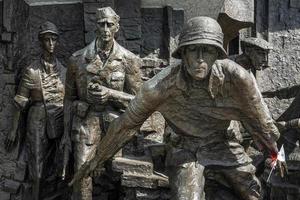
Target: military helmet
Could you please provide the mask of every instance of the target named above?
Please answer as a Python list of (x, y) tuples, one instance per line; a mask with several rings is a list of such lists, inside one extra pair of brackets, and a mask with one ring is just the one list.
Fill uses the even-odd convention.
[(219, 54), (219, 59), (222, 59), (227, 57), (226, 51), (223, 47), (223, 33), (221, 28), (217, 21), (209, 17), (202, 16), (198, 17), (195, 17), (188, 20), (183, 29), (179, 37), (179, 43), (177, 49), (172, 53), (172, 57), (180, 59), (181, 57), (180, 49), (185, 46), (195, 44), (202, 44), (211, 45), (215, 46), (218, 50)]
[(241, 39), (241, 47), (244, 52), (245, 45), (246, 46), (253, 46), (258, 47), (264, 50), (272, 50), (273, 48), (273, 47), (270, 43), (263, 39), (259, 38), (251, 37), (247, 37), (249, 38), (245, 38)]
[(96, 14), (97, 23), (98, 22), (102, 22), (106, 21), (111, 22), (119, 22), (120, 18), (111, 7), (104, 7), (102, 8), (98, 8)]
[(48, 21), (47, 21), (40, 26), (39, 35), (40, 37), (43, 34), (48, 33), (52, 33), (58, 35), (59, 35), (59, 32), (55, 24), (52, 23)]

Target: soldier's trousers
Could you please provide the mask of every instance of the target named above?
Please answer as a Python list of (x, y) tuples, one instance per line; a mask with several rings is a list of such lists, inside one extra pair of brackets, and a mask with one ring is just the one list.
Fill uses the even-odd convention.
[[(80, 181), (76, 182), (73, 187), (73, 191), (72, 200), (92, 200), (92, 189), (93, 191), (92, 183), (92, 177), (85, 177)], [(94, 147), (95, 149), (95, 145), (87, 145), (83, 143), (76, 142), (74, 145), (74, 155), (76, 155), (75, 160), (74, 167), (76, 172), (79, 169), (87, 159), (87, 157), (92, 150)]]
[(44, 167), (50, 168), (50, 166), (44, 166), (47, 162), (49, 156), (50, 150), (49, 140), (46, 134), (46, 121), (45, 108), (41, 105), (37, 105), (35, 106), (31, 106), (29, 110), (27, 122), (26, 148), (28, 160), (28, 166), (29, 178), (32, 183), (32, 199), (36, 200), (40, 200), (41, 192), (41, 185), (42, 179), (45, 179), (45, 175), (43, 172), (45, 171)]
[[(204, 187), (205, 183), (204, 172), (205, 167), (196, 161), (194, 162), (187, 162), (183, 164), (176, 166), (170, 166), (168, 167), (170, 187), (171, 187), (171, 200), (205, 200), (205, 196)], [(260, 193), (260, 183), (255, 174), (255, 167), (251, 164), (247, 164), (249, 165), (234, 167), (226, 168), (215, 170), (214, 169), (215, 173), (221, 173), (224, 177), (228, 183), (235, 192), (237, 196), (244, 200), (258, 200), (261, 198)]]

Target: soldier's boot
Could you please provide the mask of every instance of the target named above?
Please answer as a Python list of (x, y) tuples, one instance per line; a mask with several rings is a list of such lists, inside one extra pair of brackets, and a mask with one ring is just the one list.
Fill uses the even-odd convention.
[(236, 194), (245, 200), (259, 200), (262, 198), (261, 191), (261, 186), (260, 182), (256, 176), (255, 175), (255, 168), (252, 164), (248, 164), (248, 165), (235, 168), (227, 169), (223, 169), (222, 172), (226, 179), (230, 184), (234, 190)]
[(198, 163), (196, 162), (190, 162), (182, 164), (181, 164), (177, 166), (169, 167), (168, 166), (169, 179), (171, 190), (171, 199), (174, 200), (205, 200), (205, 194), (204, 190), (205, 180), (203, 172), (204, 172), (204, 167)]

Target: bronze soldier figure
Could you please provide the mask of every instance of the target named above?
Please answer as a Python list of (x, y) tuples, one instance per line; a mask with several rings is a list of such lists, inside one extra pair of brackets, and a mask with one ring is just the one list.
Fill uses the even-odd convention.
[[(69, 65), (67, 70), (65, 103), (65, 137), (64, 142), (65, 150), (71, 151), (71, 141), (73, 145), (73, 152), (75, 163), (74, 170), (77, 171), (86, 160), (88, 155), (95, 150), (96, 142), (100, 140), (106, 133), (109, 123), (123, 112), (141, 84), (140, 68), (141, 64), (140, 60), (132, 53), (121, 46), (115, 41), (114, 37), (119, 29), (119, 17), (111, 7), (107, 7), (97, 9), (96, 17), (97, 21), (96, 39), (90, 44), (84, 48), (76, 52), (71, 56)], [(83, 200), (92, 200), (92, 177), (87, 177), (74, 186), (73, 191), (73, 198)]]
[(276, 140), (280, 135), (264, 103), (255, 81), (246, 70), (234, 62), (226, 59), (226, 53), (223, 47), (223, 34), (220, 26), (215, 20), (208, 17), (197, 17), (189, 20), (182, 31), (178, 48), (173, 54), (174, 57), (182, 59), (182, 63), (176, 66), (169, 66), (142, 86), (135, 98), (130, 103), (125, 113), (111, 123), (107, 135), (98, 143), (96, 155), (93, 159), (82, 166), (70, 184), (87, 175), (99, 165), (114, 155), (134, 134), (134, 130), (140, 127), (145, 120), (155, 111), (160, 111), (168, 123), (177, 135), (167, 155), (167, 163), (170, 174), (169, 180), (172, 192), (172, 200), (194, 200), (205, 199), (203, 188), (204, 182), (203, 171), (205, 167), (213, 167), (219, 169), (241, 199), (252, 200), (260, 199), (260, 182), (255, 176), (255, 167), (251, 164), (251, 160), (238, 142), (228, 140), (225, 135), (231, 120), (242, 121), (244, 125), (251, 134), (260, 148), (273, 153), (277, 152)]
[(14, 101), (16, 110), (14, 116), (13, 127), (6, 139), (6, 148), (10, 149), (15, 140), (18, 127), (18, 123), (21, 111), (28, 107), (29, 109), (27, 119), (26, 150), (28, 158), (29, 177), (33, 184), (32, 200), (41, 200), (41, 187), (46, 175), (44, 174), (50, 166), (46, 166), (53, 144), (53, 139), (60, 138), (63, 132), (63, 109), (64, 87), (64, 79), (65, 71), (63, 66), (56, 58), (54, 54), (55, 48), (57, 46), (59, 33), (57, 28), (52, 22), (46, 22), (40, 26), (40, 30), (38, 36), (43, 51), (41, 57), (24, 69), (18, 89)]
[[(259, 78), (259, 71), (269, 67), (268, 64), (268, 55), (269, 53), (273, 48), (271, 44), (265, 40), (260, 38), (252, 37), (247, 37), (249, 38), (244, 38), (241, 40), (241, 44), (242, 54), (238, 56), (234, 59), (236, 63), (237, 63), (248, 71), (252, 74), (257, 78)], [(231, 134), (235, 137), (239, 139), (243, 146), (246, 150), (247, 151), (252, 141), (251, 136), (240, 123), (236, 121), (232, 121), (232, 125)]]
[(256, 70), (261, 70), (268, 67), (268, 57), (269, 51), (273, 49), (272, 45), (264, 39), (252, 37), (248, 37), (250, 38), (245, 38), (241, 40), (241, 48), (243, 53), (237, 57), (236, 57), (235, 61), (247, 70), (251, 71), (255, 76), (256, 74)]

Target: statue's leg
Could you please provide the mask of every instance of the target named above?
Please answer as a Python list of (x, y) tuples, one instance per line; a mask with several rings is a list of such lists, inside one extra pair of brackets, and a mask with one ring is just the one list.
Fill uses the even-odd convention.
[(41, 184), (44, 178), (45, 178), (43, 173), (44, 169), (44, 163), (46, 162), (49, 148), (49, 142), (46, 133), (46, 119), (44, 107), (40, 106), (32, 106), (29, 112), (27, 122), (27, 141), (28, 165), (28, 169), (30, 178), (32, 182), (32, 188), (33, 192), (32, 196), (34, 200), (39, 200), (41, 197), (41, 188), (42, 190)]
[(255, 172), (256, 168), (251, 164), (247, 164), (249, 165), (241, 166), (237, 166), (236, 168), (224, 169), (221, 170), (227, 180), (233, 188), (236, 194), (245, 200), (257, 200), (261, 199), (261, 186), (260, 182), (256, 176), (255, 177)]
[(203, 174), (204, 170), (204, 166), (203, 166), (196, 162), (190, 162), (175, 166), (169, 166), (168, 169), (169, 179), (171, 190), (171, 199), (174, 200), (205, 200), (204, 186), (205, 182), (204, 176)]
[[(72, 199), (75, 200), (92, 200), (92, 177), (85, 177), (80, 181), (74, 184), (73, 188), (73, 192)], [(74, 166), (76, 172), (83, 164), (86, 160), (87, 156), (91, 150), (91, 147), (92, 149), (93, 145), (87, 145), (83, 143), (85, 142), (76, 142), (74, 145), (74, 159), (75, 161)]]

